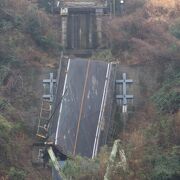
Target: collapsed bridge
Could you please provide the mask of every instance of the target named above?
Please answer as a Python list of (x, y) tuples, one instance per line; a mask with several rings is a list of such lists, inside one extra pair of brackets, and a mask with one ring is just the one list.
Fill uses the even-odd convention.
[[(114, 98), (116, 72), (114, 64), (101, 61), (76, 58), (64, 59), (61, 62), (57, 77), (57, 79), (53, 79), (52, 73), (49, 80), (43, 81), (50, 84), (50, 94), (42, 96), (44, 99), (42, 105), (40, 116), (45, 112), (47, 114), (47, 118), (40, 118), (37, 135), (40, 137), (45, 139), (45, 145), (50, 145), (60, 158), (60, 162), (56, 162), (56, 165), (67, 158), (70, 155), (75, 156), (79, 154), (91, 158), (96, 157), (100, 146), (105, 145), (107, 141), (112, 113)], [(117, 10), (116, 9), (114, 4), (114, 11), (112, 10), (113, 2), (116, 4), (116, 1), (112, 1), (109, 5), (106, 0), (104, 3), (86, 2), (59, 2), (59, 11), (61, 19), (61, 41), (65, 51), (70, 50), (71, 54), (81, 54), (83, 50), (88, 53), (97, 48), (103, 48), (106, 43), (102, 40), (104, 39), (102, 31), (102, 17)], [(40, 159), (44, 158), (41, 149), (38, 149), (38, 158)], [(56, 171), (53, 170), (53, 179), (59, 179)], [(49, 155), (53, 157), (53, 152), (49, 149)], [(56, 83), (56, 91), (52, 90)], [(125, 100), (126, 95), (122, 96)], [(46, 148), (42, 151), (46, 152)], [(108, 10), (109, 6), (111, 10)], [(46, 107), (44, 108), (44, 103)]]
[[(72, 156), (73, 157), (77, 155), (85, 156), (89, 158), (95, 158), (101, 146), (105, 145), (108, 137), (110, 121), (112, 116), (113, 99), (115, 73), (114, 72), (115, 64), (95, 60), (76, 58), (72, 58), (68, 59), (64, 58), (61, 61), (56, 79), (52, 78), (54, 74), (50, 73), (50, 79), (43, 80), (44, 86), (49, 85), (49, 93), (43, 95), (42, 104), (38, 126), (37, 135), (41, 140), (41, 143), (34, 146), (37, 155), (35, 158), (36, 163), (43, 163), (47, 158), (47, 151), (53, 154), (50, 148), (52, 147), (56, 157), (59, 157), (59, 161), (55, 164), (60, 163)], [(57, 169), (53, 170), (53, 179), (58, 179)], [(54, 89), (56, 85), (56, 91)]]
[(63, 151), (74, 156), (78, 154), (91, 158), (95, 157), (98, 151), (100, 143), (105, 143), (105, 141), (101, 141), (101, 131), (104, 131), (104, 134), (108, 134), (107, 133), (108, 128), (106, 126), (108, 123), (110, 116), (104, 117), (105, 113), (109, 115), (111, 113), (106, 113), (107, 107), (111, 106), (110, 102), (107, 104), (107, 97), (109, 92), (110, 80), (111, 76), (113, 75), (112, 72), (113, 65), (100, 61), (80, 59), (79, 57), (75, 59), (69, 59), (66, 69), (66, 75), (63, 80), (61, 76), (57, 81), (58, 83), (57, 88), (60, 88), (60, 83), (64, 82), (63, 88), (60, 94), (57, 94), (55, 99), (56, 99), (55, 105), (58, 105), (58, 102), (62, 96), (63, 97), (61, 103), (57, 109), (56, 113), (52, 122), (50, 126), (50, 139), (54, 141), (55, 145), (62, 147)]

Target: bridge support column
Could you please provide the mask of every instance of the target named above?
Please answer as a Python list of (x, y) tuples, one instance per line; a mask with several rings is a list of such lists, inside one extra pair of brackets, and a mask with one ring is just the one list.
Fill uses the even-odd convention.
[(100, 46), (101, 48), (102, 44), (102, 21), (103, 9), (96, 9), (96, 18), (97, 32), (98, 42), (98, 46)]
[(65, 49), (67, 46), (67, 18), (69, 17), (65, 16), (62, 16), (61, 20), (63, 21), (61, 21), (62, 25), (62, 29), (61, 38), (62, 45)]
[(93, 16), (90, 12), (88, 19), (89, 17), (89, 20), (87, 26), (89, 25), (88, 39), (87, 42), (88, 40), (88, 48), (92, 48), (93, 46)]

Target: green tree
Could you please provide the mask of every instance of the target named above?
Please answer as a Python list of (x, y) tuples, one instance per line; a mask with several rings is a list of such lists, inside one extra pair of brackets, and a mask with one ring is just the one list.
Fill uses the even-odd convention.
[(52, 14), (52, 9), (54, 4), (54, 0), (38, 0), (39, 7), (42, 8), (46, 8), (44, 9), (48, 12), (51, 12)]

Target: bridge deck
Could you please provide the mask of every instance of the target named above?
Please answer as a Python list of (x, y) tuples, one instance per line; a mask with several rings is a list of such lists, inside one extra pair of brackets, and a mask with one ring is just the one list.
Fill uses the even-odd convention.
[(73, 155), (80, 154), (84, 156), (91, 157), (93, 152), (94, 145), (96, 132), (98, 124), (99, 116), (101, 110), (101, 106), (102, 102), (107, 70), (108, 68), (108, 63), (96, 61), (89, 61), (81, 59), (71, 59), (68, 63), (68, 67), (66, 76), (64, 84), (64, 92), (65, 94), (58, 112), (58, 117), (57, 128), (53, 130), (56, 132), (55, 139), (55, 144), (59, 146), (63, 147), (64, 151)]

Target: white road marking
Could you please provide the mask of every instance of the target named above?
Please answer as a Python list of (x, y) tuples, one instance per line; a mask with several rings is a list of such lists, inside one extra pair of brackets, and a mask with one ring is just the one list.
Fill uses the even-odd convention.
[[(57, 145), (58, 135), (59, 129), (60, 119), (61, 115), (60, 117), (62, 109), (62, 105), (63, 99), (62, 99), (59, 112), (58, 122), (56, 131), (55, 144), (56, 145)], [(62, 96), (63, 96), (66, 90), (67, 80), (68, 73), (70, 65), (71, 60), (69, 58), (68, 63), (67, 69), (66, 73), (64, 85), (63, 90)]]
[(109, 78), (111, 70), (112, 64), (108, 64), (106, 75), (106, 78), (104, 88), (102, 100), (100, 112), (98, 121), (98, 125), (97, 126), (95, 139), (94, 144), (92, 156), (93, 159), (97, 154), (98, 148), (100, 135), (102, 123), (104, 113), (105, 103), (106, 105), (107, 90), (109, 82)]

